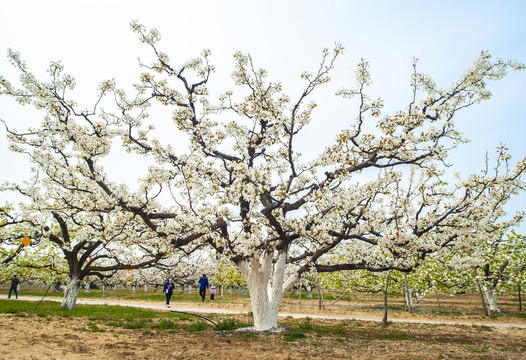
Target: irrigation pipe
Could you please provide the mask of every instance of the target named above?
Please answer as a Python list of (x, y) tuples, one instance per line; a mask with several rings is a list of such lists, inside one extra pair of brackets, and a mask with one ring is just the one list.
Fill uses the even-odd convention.
[(44, 298), (47, 294), (50, 288), (53, 284), (50, 284), (48, 288), (43, 296), (40, 300), (38, 304), (37, 305), (34, 310), (36, 310)]
[(169, 310), (174, 313), (178, 313), (190, 315), (194, 316), (199, 317), (208, 321), (217, 327), (221, 333), (223, 337), (226, 337), (223, 332), (222, 330), (216, 323), (209, 319), (200, 315), (186, 312), (181, 311)]

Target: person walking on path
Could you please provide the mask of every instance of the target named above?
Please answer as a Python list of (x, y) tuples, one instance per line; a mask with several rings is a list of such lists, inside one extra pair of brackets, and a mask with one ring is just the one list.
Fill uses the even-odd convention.
[(163, 289), (163, 293), (165, 293), (166, 297), (166, 308), (170, 308), (170, 300), (173, 294), (174, 286), (173, 280), (171, 279), (169, 279), (165, 284)]
[(209, 292), (210, 290), (210, 298), (213, 303), (215, 297), (216, 291), (216, 290), (214, 286), (211, 286)]
[(12, 291), (14, 291), (17, 300), (18, 298), (18, 291), (17, 289), (20, 281), (16, 274), (14, 276), (11, 281), (11, 284), (8, 296), (7, 299), (11, 298)]
[(200, 287), (199, 293), (202, 299), (202, 302), (204, 302), (206, 296), (206, 292), (209, 286), (209, 283), (207, 278), (205, 274), (203, 274), (203, 276), (199, 279), (199, 283)]

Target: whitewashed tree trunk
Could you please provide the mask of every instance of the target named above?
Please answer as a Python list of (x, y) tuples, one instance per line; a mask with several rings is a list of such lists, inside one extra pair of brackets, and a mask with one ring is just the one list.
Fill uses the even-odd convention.
[(193, 287), (194, 286), (190, 285), (188, 287), (188, 293), (191, 294), (193, 293)]
[(424, 295), (419, 292), (416, 292), (413, 294), (417, 304), (418, 303), (419, 303), (424, 299), (425, 295)]
[(306, 286), (307, 298), (312, 299), (313, 297), (313, 291), (312, 291), (313, 289), (311, 285), (308, 285)]
[(90, 293), (90, 282), (86, 282), (85, 289), (85, 293), (88, 294)]
[(404, 273), (404, 290), (405, 304), (407, 308), (407, 309), (412, 315), (414, 305), (412, 293), (412, 289), (410, 288), (408, 284), (407, 273)]
[(483, 291), (490, 310), (490, 312), (497, 312), (497, 313), (501, 312), (499, 308), (497, 306), (497, 299), (496, 290), (495, 288), (484, 285), (482, 285)]
[(144, 292), (147, 293), (148, 291), (148, 286), (146, 281), (144, 284)]
[(407, 288), (406, 297), (407, 305), (409, 309), (413, 309), (415, 305), (414, 300), (412, 289), (409, 287)]
[(298, 279), (297, 275), (292, 277), (284, 283), (286, 252), (280, 252), (277, 256), (275, 263), (273, 264), (273, 252), (265, 252), (262, 256), (254, 255), (251, 259), (241, 262), (238, 266), (246, 282), (250, 295), (251, 302), (254, 321), (254, 328), (257, 330), (269, 330), (277, 327), (278, 313), (283, 296), (294, 284)]
[(62, 290), (64, 291), (64, 297), (60, 308), (66, 308), (71, 310), (75, 309), (76, 302), (81, 287), (81, 283), (79, 279), (74, 276), (70, 281), (67, 286), (62, 286)]
[(242, 286), (238, 286), (238, 296), (242, 297), (240, 296), (244, 295), (242, 293)]

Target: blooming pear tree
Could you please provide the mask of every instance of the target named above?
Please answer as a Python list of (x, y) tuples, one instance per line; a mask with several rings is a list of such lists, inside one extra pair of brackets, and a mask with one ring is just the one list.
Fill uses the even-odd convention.
[[(474, 266), (479, 266), (482, 257), (473, 255), (488, 247), (488, 237), (498, 229), (508, 228), (518, 225), (524, 216), (523, 212), (516, 214), (507, 221), (498, 222), (505, 214), (504, 205), (513, 195), (525, 188), (520, 178), (526, 168), (524, 160), (520, 161), (513, 170), (507, 163), (509, 158), (502, 147), (498, 153), (498, 160), (493, 172), (487, 170), (451, 185), (428, 171), (413, 171), (405, 186), (400, 181), (387, 194), (384, 208), (371, 214), (378, 222), (374, 234), (368, 235), (369, 243), (350, 243), (339, 247), (327, 255), (318, 270), (330, 269), (349, 270), (356, 269), (351, 265), (363, 261), (377, 264), (377, 268), (369, 267), (374, 271), (381, 271), (387, 269), (395, 269), (407, 274), (412, 273), (420, 267), (424, 268), (415, 278), (423, 280), (428, 256), (432, 254), (431, 265), (435, 264), (438, 256), (451, 259), (447, 265), (461, 272)], [(412, 308), (414, 296), (417, 300), (431, 288), (432, 281), (428, 284), (420, 283), (417, 289), (407, 283), (407, 275), (404, 275), (405, 293), (408, 306)]]
[(38, 241), (44, 229), (38, 227), (34, 221), (33, 222), (26, 212), (26, 215), (15, 210), (13, 204), (6, 203), (4, 206), (0, 207), (0, 263), (4, 266), (10, 263), (28, 246), (32, 248), (38, 245)]
[(470, 255), (478, 265), (474, 265), (476, 278), (481, 284), (490, 312), (501, 312), (497, 305), (497, 298), (498, 294), (506, 290), (510, 293), (517, 291), (521, 286), (524, 286), (524, 267), (526, 255), (526, 244), (523, 237), (512, 232), (506, 235), (497, 230), (487, 237), (485, 243), (477, 249)]
[[(316, 116), (317, 104), (310, 99), (318, 88), (328, 83), (336, 61), (344, 52), (338, 44), (333, 51), (324, 50), (315, 71), (300, 74), (305, 84), (296, 98), (284, 94), (281, 83), (268, 81), (266, 71), (256, 67), (250, 55), (235, 53), (233, 78), (240, 92), (227, 91), (216, 101), (209, 96), (208, 84), (214, 73), (209, 51), (181, 65), (173, 64), (166, 53), (159, 50), (160, 33), (132, 22), (132, 29), (153, 51), (153, 61), (141, 64), (142, 72), (133, 94), (119, 89), (113, 81), (102, 82), (98, 98), (108, 106), (115, 98), (114, 110), (103, 109), (97, 105), (90, 110), (80, 110), (68, 96), (74, 81), (57, 62), (50, 65), (51, 82), (39, 82), (16, 53), (10, 52), (11, 61), (21, 70), (21, 87), (17, 88), (5, 78), (1, 78), (2, 93), (44, 112), (43, 122), (25, 132), (8, 129), (12, 150), (28, 153), (46, 175), (46, 185), (60, 190), (56, 202), (70, 211), (81, 208), (87, 218), (102, 216), (113, 230), (132, 223), (135, 230), (128, 235), (137, 246), (172, 247), (189, 254), (206, 247), (237, 266), (249, 288), (256, 329), (265, 330), (277, 327), (278, 312), (283, 295), (302, 277), (314, 271), (334, 271), (342, 269), (365, 269), (380, 271), (396, 268), (410, 269), (417, 261), (413, 254), (427, 255), (446, 245), (433, 245), (443, 230), (450, 241), (467, 236), (454, 235), (452, 228), (464, 228), (473, 214), (462, 217), (462, 212), (475, 210), (459, 199), (452, 209), (440, 208), (447, 219), (456, 218), (458, 223), (441, 226), (443, 221), (431, 212), (414, 211), (401, 229), (394, 225), (403, 217), (391, 196), (401, 178), (401, 171), (412, 165), (427, 171), (431, 180), (438, 174), (438, 164), (446, 160), (448, 149), (465, 141), (452, 122), (458, 112), (490, 97), (486, 82), (504, 77), (509, 69), (522, 69), (522, 64), (493, 59), (484, 52), (466, 73), (448, 89), (441, 89), (427, 76), (418, 72), (415, 63), (409, 103), (395, 114), (381, 117), (382, 99), (371, 100), (366, 91), (371, 81), (368, 63), (362, 60), (358, 66), (355, 88), (337, 91), (344, 98), (357, 98), (359, 104), (355, 119), (315, 158), (305, 158), (296, 150), (303, 131)], [(127, 152), (149, 159), (152, 165), (140, 180), (138, 191), (111, 180), (101, 160), (110, 155), (111, 146), (120, 139)], [(156, 133), (157, 120), (164, 109), (169, 109), (174, 128)], [(324, 263), (324, 257), (342, 247), (347, 252), (344, 263)], [(433, 205), (446, 203), (437, 191)], [(181, 147), (175, 136), (184, 138), (189, 147)], [(431, 244), (425, 247), (416, 239), (425, 239)], [(484, 219), (485, 206), (475, 218)], [(427, 195), (422, 192), (422, 203), (426, 205)]]
[[(357, 263), (361, 261), (378, 264), (376, 271), (391, 269), (410, 272), (423, 263), (428, 255), (446, 249), (470, 249), (485, 243), (485, 232), (491, 231), (499, 219), (505, 215), (504, 206), (509, 199), (525, 187), (520, 178), (526, 169), (526, 163), (523, 159), (512, 169), (502, 164), (502, 159), (507, 159), (508, 155), (504, 152), (499, 152), (498, 164), (495, 168), (495, 173), (489, 174), (487, 170), (480, 174), (473, 175), (452, 185), (440, 178), (439, 173), (413, 168), (406, 181), (401, 177), (377, 199), (380, 205), (370, 209), (368, 216), (375, 219), (374, 231), (366, 237), (367, 241), (348, 243), (335, 249), (317, 270), (353, 270), (353, 266), (346, 266), (342, 263)], [(517, 213), (504, 223), (509, 227), (518, 225), (525, 214)]]
[[(59, 281), (57, 287), (64, 292), (62, 307), (74, 309), (82, 281), (88, 277), (109, 278), (122, 269), (137, 269), (153, 266), (165, 256), (166, 252), (156, 244), (152, 248), (143, 236), (140, 243), (134, 243), (134, 235), (139, 234), (141, 225), (122, 218), (117, 218), (111, 214), (95, 214), (78, 207), (68, 206), (68, 200), (61, 188), (55, 188), (40, 181), (36, 175), (31, 187), (20, 185), (13, 185), (10, 190), (15, 190), (30, 200), (19, 205), (20, 214), (15, 216), (11, 210), (9, 219), (31, 219), (31, 221), (6, 221), (1, 233), (6, 235), (6, 239), (14, 238), (15, 244), (23, 234), (31, 234), (33, 251), (30, 255), (28, 251), (15, 251), (11, 258), (17, 265), (40, 273), (42, 278), (51, 278)], [(66, 284), (60, 283), (65, 274), (68, 278)]]

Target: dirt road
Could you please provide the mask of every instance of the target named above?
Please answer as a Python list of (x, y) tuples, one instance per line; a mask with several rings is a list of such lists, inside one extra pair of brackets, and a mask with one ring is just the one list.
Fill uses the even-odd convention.
[[(164, 311), (178, 311), (202, 314), (212, 313), (219, 314), (240, 314), (252, 311), (246, 305), (240, 305), (235, 309), (222, 308), (223, 304), (207, 302), (201, 305), (201, 303), (174, 303), (170, 309), (166, 309), (164, 305), (152, 302), (132, 300), (118, 300), (114, 299), (108, 300), (78, 299), (76, 304), (101, 305), (105, 304), (110, 305), (127, 306)], [(389, 321), (396, 323), (405, 323), (439, 325), (489, 326), (496, 328), (519, 328), (526, 329), (526, 322), (517, 322), (513, 323), (490, 319), (486, 320), (469, 320), (461, 319), (457, 320), (433, 319), (428, 317), (408, 316), (410, 314), (393, 314), (389, 316)], [(382, 320), (382, 315), (360, 312), (347, 315), (336, 314), (333, 309), (327, 310), (325, 314), (320, 311), (315, 312), (311, 310), (307, 313), (295, 313), (288, 311), (278, 313), (280, 317), (305, 318), (335, 320), (351, 320), (381, 322)], [(19, 300), (36, 301), (40, 301), (41, 298), (32, 296), (20, 296)], [(44, 299), (47, 301), (62, 301), (62, 299), (49, 297)], [(287, 310), (287, 303), (284, 308)]]

